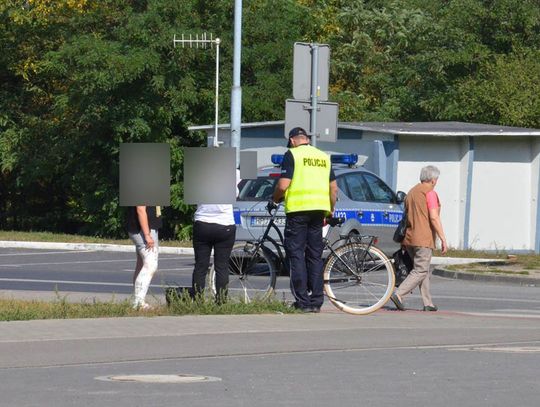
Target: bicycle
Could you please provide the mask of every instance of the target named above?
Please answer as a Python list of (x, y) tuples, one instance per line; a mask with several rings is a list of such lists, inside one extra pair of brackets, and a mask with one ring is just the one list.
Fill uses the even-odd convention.
[[(366, 315), (379, 309), (390, 299), (395, 285), (395, 278), (392, 263), (382, 251), (374, 246), (376, 236), (347, 235), (341, 237), (331, 245), (327, 238), (323, 238), (325, 251), (329, 253), (325, 260), (323, 268), (324, 292), (332, 304), (344, 312), (359, 315)], [(268, 209), (270, 216), (264, 234), (257, 240), (236, 243), (233, 247), (229, 263), (229, 296), (239, 296), (246, 303), (255, 298), (265, 300), (273, 295), (278, 275), (288, 275), (288, 263), (285, 255), (283, 235), (275, 223), (277, 209)], [(215, 292), (215, 273), (212, 265), (208, 275), (207, 286)], [(328, 218), (327, 223), (332, 227), (338, 227), (346, 220), (342, 218)], [(269, 234), (272, 230), (276, 232), (277, 240)]]

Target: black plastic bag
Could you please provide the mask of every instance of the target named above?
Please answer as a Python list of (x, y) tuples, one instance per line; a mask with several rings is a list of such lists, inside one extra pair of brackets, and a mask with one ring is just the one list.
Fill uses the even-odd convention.
[(413, 261), (406, 250), (401, 248), (392, 254), (394, 268), (395, 278), (395, 286), (398, 287), (405, 279), (413, 268)]
[(394, 233), (393, 238), (394, 242), (399, 243), (400, 243), (404, 240), (407, 228), (407, 219), (406, 214), (404, 211), (402, 218), (399, 223)]

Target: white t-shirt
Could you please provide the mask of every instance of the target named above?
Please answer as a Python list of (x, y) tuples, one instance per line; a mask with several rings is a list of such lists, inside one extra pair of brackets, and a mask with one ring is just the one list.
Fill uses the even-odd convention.
[(233, 209), (232, 205), (228, 204), (199, 204), (195, 213), (194, 220), (203, 222), (208, 223), (214, 223), (224, 225), (226, 226), (235, 224), (234, 219)]
[[(207, 223), (214, 223), (227, 226), (235, 224), (233, 210), (233, 206), (230, 204), (199, 204), (195, 213), (194, 218), (195, 221), (199, 221)], [(239, 170), (236, 170), (236, 185), (237, 183), (236, 192), (238, 196), (238, 192), (238, 184), (240, 181), (240, 174)]]

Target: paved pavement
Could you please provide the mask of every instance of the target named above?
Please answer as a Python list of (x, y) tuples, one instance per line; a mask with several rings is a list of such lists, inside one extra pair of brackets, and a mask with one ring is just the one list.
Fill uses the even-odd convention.
[[(353, 316), (342, 313), (328, 305), (322, 314), (154, 317), (0, 322), (0, 407), (53, 406), (210, 406), (325, 406), (329, 405), (404, 406), (537, 406), (540, 395), (538, 384), (538, 368), (540, 361), (540, 301), (536, 287), (473, 283), (436, 277), (433, 291), (443, 312), (429, 313), (410, 310), (401, 313), (389, 307), (369, 316)], [(110, 293), (72, 292), (69, 297), (91, 298), (110, 297)], [(55, 295), (50, 292), (12, 290), (15, 296)], [(407, 306), (418, 308), (419, 298), (408, 296)], [(183, 383), (155, 383), (172, 378), (182, 379)]]
[[(285, 315), (200, 316), (72, 320), (56, 320), (0, 323), (0, 406), (127, 406), (322, 406), (332, 405), (403, 406), (537, 406), (539, 394), (537, 369), (540, 361), (540, 331), (538, 321), (525, 318), (482, 318), (446, 312), (432, 313), (383, 311), (369, 316), (357, 317), (344, 314)], [(201, 382), (175, 383), (142, 383), (129, 380), (168, 378), (172, 376), (203, 378)]]

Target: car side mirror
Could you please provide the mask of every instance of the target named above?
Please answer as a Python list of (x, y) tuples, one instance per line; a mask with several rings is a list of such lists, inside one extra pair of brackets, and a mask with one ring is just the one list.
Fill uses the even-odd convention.
[(396, 195), (396, 203), (399, 204), (403, 203), (405, 201), (406, 195), (407, 194), (402, 191), (398, 191)]

